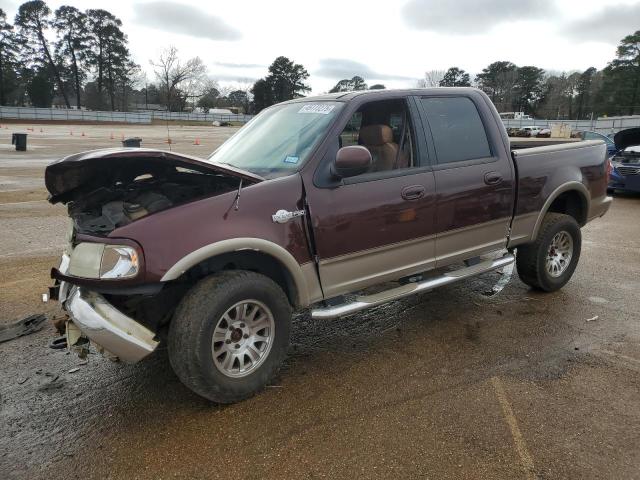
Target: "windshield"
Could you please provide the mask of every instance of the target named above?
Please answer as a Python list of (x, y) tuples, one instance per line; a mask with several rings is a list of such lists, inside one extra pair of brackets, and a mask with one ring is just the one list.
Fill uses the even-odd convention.
[(209, 157), (210, 161), (230, 165), (266, 177), (274, 177), (288, 174), (299, 169), (307, 159), (310, 153), (320, 140), (342, 107), (341, 102), (301, 102), (276, 106), (263, 111), (221, 146)]

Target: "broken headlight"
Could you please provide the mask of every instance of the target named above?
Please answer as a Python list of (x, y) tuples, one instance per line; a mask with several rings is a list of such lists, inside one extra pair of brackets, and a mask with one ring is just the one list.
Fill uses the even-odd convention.
[(73, 276), (94, 279), (122, 279), (131, 278), (137, 275), (140, 267), (139, 254), (133, 247), (122, 245), (113, 245), (87, 242), (78, 244), (71, 252), (68, 273)]
[(100, 278), (105, 279), (128, 278), (133, 277), (138, 273), (139, 265), (138, 255), (135, 249), (127, 246), (111, 245), (106, 245), (103, 252), (100, 266)]

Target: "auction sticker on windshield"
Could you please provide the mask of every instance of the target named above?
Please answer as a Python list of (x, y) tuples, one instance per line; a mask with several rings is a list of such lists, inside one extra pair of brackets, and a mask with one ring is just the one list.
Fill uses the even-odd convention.
[(335, 105), (321, 104), (305, 104), (297, 113), (304, 113), (329, 114), (335, 107)]

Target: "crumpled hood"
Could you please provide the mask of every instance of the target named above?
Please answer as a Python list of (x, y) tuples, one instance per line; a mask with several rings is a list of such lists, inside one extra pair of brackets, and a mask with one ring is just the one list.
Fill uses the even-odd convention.
[(614, 135), (614, 142), (618, 150), (622, 150), (628, 147), (640, 145), (640, 127), (636, 127), (623, 130)]
[(147, 165), (150, 159), (156, 162), (204, 171), (211, 171), (239, 178), (254, 183), (261, 182), (263, 178), (252, 173), (226, 165), (211, 162), (197, 157), (160, 150), (139, 148), (116, 148), (89, 151), (71, 155), (51, 163), (45, 169), (45, 185), (51, 196), (49, 200), (53, 203), (64, 200), (64, 195), (85, 184), (104, 175), (108, 175), (113, 169), (126, 167), (132, 171)]

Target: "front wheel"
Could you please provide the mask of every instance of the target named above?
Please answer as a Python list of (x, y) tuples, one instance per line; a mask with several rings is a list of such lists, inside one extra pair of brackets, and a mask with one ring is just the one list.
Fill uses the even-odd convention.
[(557, 213), (547, 213), (544, 218), (537, 237), (533, 243), (518, 247), (516, 262), (517, 269), (520, 279), (529, 286), (547, 292), (555, 291), (563, 287), (571, 278), (577, 265), (581, 250), (581, 233), (579, 225), (573, 217)]
[(168, 348), (171, 365), (182, 382), (189, 388), (201, 396), (218, 403), (232, 403), (248, 398), (263, 388), (276, 374), (284, 359), (289, 341), (291, 310), (287, 297), (279, 286), (269, 278), (253, 272), (241, 271), (227, 271), (207, 277), (194, 286), (178, 306), (170, 326)]

